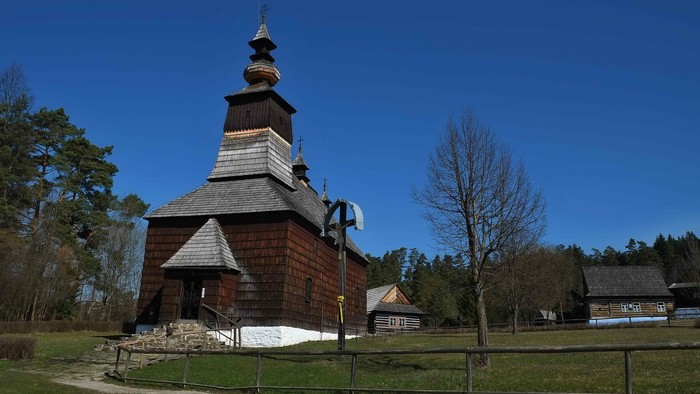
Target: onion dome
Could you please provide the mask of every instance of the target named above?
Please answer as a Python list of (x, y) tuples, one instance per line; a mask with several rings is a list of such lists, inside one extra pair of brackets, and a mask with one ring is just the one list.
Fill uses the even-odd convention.
[(270, 38), (265, 21), (265, 17), (263, 16), (262, 22), (255, 37), (248, 43), (256, 52), (249, 57), (253, 62), (246, 67), (243, 73), (244, 79), (251, 85), (262, 83), (266, 83), (271, 87), (275, 85), (281, 78), (281, 74), (274, 64), (274, 59), (270, 53), (273, 50), (277, 48)]

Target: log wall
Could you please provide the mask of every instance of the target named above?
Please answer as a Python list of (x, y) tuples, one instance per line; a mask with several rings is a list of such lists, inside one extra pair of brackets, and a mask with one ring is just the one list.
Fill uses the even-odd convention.
[[(394, 332), (401, 331), (411, 331), (420, 329), (421, 324), (420, 321), (420, 316), (416, 315), (403, 315), (395, 313), (373, 312), (368, 316), (368, 332), (371, 333)], [(404, 325), (400, 326), (400, 319), (404, 319)], [(391, 324), (393, 318), (395, 324)]]
[[(673, 311), (673, 302), (667, 299), (626, 299), (624, 300), (600, 300), (588, 302), (588, 309), (589, 317), (595, 319), (615, 318), (638, 317), (646, 317), (651, 316), (666, 317), (669, 311)], [(639, 312), (633, 311), (631, 305), (627, 311), (623, 311), (622, 304), (628, 304), (639, 303), (641, 308)], [(665, 307), (665, 311), (661, 312), (657, 311), (657, 302), (664, 302)]]

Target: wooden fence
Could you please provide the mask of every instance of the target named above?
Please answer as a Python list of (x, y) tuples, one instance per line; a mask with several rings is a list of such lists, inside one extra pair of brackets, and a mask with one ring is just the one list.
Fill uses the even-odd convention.
[[(485, 353), (498, 354), (566, 353), (599, 352), (621, 352), (624, 356), (626, 393), (632, 394), (632, 366), (631, 351), (685, 350), (700, 350), (700, 341), (691, 343), (669, 343), (622, 345), (591, 345), (536, 347), (498, 347), (484, 348), (478, 347), (399, 350), (356, 350), (334, 351), (288, 351), (266, 350), (154, 350), (131, 349), (125, 346), (119, 346), (114, 371), (116, 377), (122, 381), (138, 381), (227, 390), (254, 392), (258, 393), (262, 390), (311, 391), (337, 391), (353, 393), (366, 392), (435, 393), (473, 393), (472, 370), (472, 355)], [(406, 355), (418, 355), (420, 354), (461, 354), (465, 355), (466, 390), (422, 390), (361, 388), (356, 386), (357, 366), (358, 357), (365, 356)], [(269, 356), (326, 356), (351, 357), (350, 378), (349, 386), (323, 387), (267, 386), (261, 384), (263, 369), (263, 358)], [(188, 382), (189, 360), (192, 355), (228, 355), (249, 356), (257, 358), (255, 381), (255, 386), (237, 387), (226, 387)], [(128, 374), (132, 354), (149, 354), (184, 355), (184, 363), (182, 381), (173, 381), (137, 378), (129, 378)], [(120, 368), (122, 351), (127, 354), (122, 371)]]

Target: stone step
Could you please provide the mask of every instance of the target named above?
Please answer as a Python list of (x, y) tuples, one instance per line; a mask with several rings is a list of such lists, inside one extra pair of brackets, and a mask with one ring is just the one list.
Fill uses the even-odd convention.
[[(228, 349), (228, 346), (213, 335), (207, 332), (203, 325), (196, 323), (171, 323), (167, 326), (157, 327), (150, 331), (144, 332), (138, 335), (123, 338), (122, 341), (117, 341), (103, 345), (115, 349), (117, 345), (122, 344), (135, 348), (152, 349), (176, 349), (180, 350), (195, 349)], [(168, 329), (173, 333), (169, 336), (167, 335)]]

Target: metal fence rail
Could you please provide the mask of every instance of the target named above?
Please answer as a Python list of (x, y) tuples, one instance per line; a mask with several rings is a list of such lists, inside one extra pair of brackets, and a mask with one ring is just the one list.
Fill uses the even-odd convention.
[[(609, 352), (620, 352), (624, 354), (625, 366), (625, 387), (628, 394), (632, 394), (632, 384), (631, 351), (685, 350), (700, 350), (700, 342), (691, 343), (666, 343), (623, 345), (591, 345), (528, 347), (497, 347), (487, 348), (477, 347), (455, 348), (374, 350), (316, 351), (242, 350), (159, 350), (137, 349), (119, 345), (114, 372), (121, 381), (138, 381), (227, 390), (242, 391), (281, 390), (314, 391), (371, 392), (435, 393), (473, 393), (472, 370), (471, 355), (484, 353), (497, 354), (570, 353)], [(356, 387), (357, 359), (361, 356), (410, 355), (423, 355), (426, 354), (465, 354), (466, 390), (432, 390), (380, 389)], [(261, 384), (263, 368), (263, 358), (269, 356), (351, 356), (350, 386), (324, 387), (266, 386)], [(235, 387), (226, 387), (188, 382), (189, 360), (192, 355), (230, 355), (257, 357), (255, 381), (255, 386)], [(175, 381), (135, 378), (128, 378), (129, 368), (132, 354), (148, 354), (185, 355), (182, 381)], [(126, 352), (126, 359), (123, 366), (123, 371), (120, 371), (121, 352)]]

